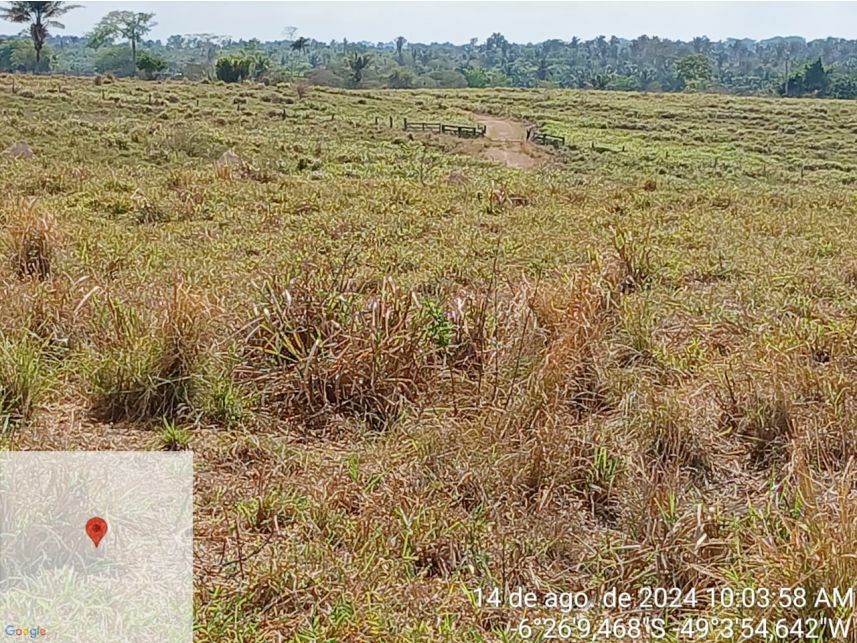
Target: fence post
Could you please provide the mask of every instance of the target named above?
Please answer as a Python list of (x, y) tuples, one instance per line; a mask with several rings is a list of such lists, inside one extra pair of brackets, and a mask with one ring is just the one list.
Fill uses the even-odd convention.
[(389, 117), (389, 127), (392, 128), (393, 126), (393, 118), (391, 114)]
[(403, 120), (403, 128), (406, 132), (408, 128), (408, 121), (406, 117), (404, 117)]

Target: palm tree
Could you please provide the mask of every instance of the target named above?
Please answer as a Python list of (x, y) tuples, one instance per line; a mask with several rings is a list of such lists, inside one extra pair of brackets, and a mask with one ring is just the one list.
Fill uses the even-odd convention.
[(397, 56), (400, 65), (403, 64), (403, 60), (402, 51), (407, 41), (403, 36), (398, 36), (395, 41)]
[(348, 60), (348, 64), (351, 70), (353, 79), (355, 86), (360, 84), (363, 78), (363, 72), (372, 62), (371, 56), (367, 54), (361, 55), (355, 52)]
[[(310, 40), (305, 37), (301, 37), (291, 43), (290, 49), (299, 53), (301, 55), (306, 47), (307, 49), (310, 45)], [(294, 60), (290, 56), (290, 74), (293, 78), (295, 74), (294, 65)]]
[(300, 53), (306, 48), (310, 45), (310, 40), (305, 37), (300, 37), (293, 42), (290, 46), (291, 49)]
[(49, 35), (48, 28), (65, 29), (64, 25), (55, 19), (80, 6), (60, 1), (15, 1), (9, 3), (6, 7), (0, 8), (0, 18), (16, 23), (30, 23), (30, 33), (35, 50), (37, 66), (41, 60), (41, 52)]

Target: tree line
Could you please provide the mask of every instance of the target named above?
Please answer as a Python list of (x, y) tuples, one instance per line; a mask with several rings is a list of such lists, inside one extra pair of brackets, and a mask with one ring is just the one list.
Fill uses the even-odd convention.
[(300, 80), (319, 85), (368, 88), (547, 87), (660, 92), (707, 91), (740, 94), (857, 98), (857, 40), (831, 38), (808, 41), (799, 37), (778, 37), (765, 40), (735, 39), (713, 41), (701, 36), (685, 42), (644, 35), (633, 39), (601, 36), (586, 41), (576, 37), (524, 44), (511, 42), (498, 32), (481, 42), (475, 37), (465, 44), (437, 43), (409, 43), (402, 35), (385, 42), (320, 41), (298, 34), (295, 27), (286, 28), (286, 38), (277, 41), (239, 40), (216, 34), (172, 35), (166, 41), (146, 39), (155, 23), (154, 14), (125, 11), (110, 11), (86, 37), (52, 35), (50, 30), (63, 28), (57, 19), (77, 6), (64, 2), (12, 2), (0, 10), (1, 18), (29, 25), (22, 35), (0, 40), (0, 70), (83, 74), (108, 73), (121, 76), (207, 78), (226, 82)]

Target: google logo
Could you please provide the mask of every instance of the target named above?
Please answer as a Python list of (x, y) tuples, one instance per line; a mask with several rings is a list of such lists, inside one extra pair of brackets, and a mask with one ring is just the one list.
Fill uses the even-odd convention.
[(47, 633), (44, 627), (39, 627), (23, 628), (12, 625), (6, 625), (4, 631), (7, 636), (24, 637), (34, 639), (41, 637), (45, 637)]

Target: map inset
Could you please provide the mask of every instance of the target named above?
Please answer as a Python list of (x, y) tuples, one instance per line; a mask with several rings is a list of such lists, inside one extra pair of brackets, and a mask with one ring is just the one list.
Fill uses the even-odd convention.
[[(189, 642), (193, 641), (192, 564), (193, 465), (191, 453), (105, 452), (0, 452), (0, 627), (3, 635), (59, 641), (113, 642)], [(100, 524), (104, 533), (93, 539), (93, 524)]]

